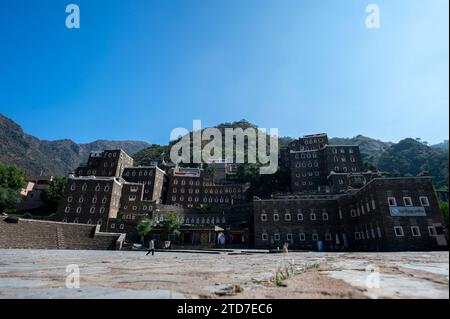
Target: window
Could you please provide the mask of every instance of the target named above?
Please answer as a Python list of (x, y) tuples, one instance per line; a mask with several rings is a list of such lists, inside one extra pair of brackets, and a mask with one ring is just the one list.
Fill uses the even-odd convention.
[(82, 186), (82, 190), (85, 191), (87, 188), (87, 184), (85, 184)]
[(79, 199), (79, 203), (83, 203), (84, 199), (85, 198), (81, 196)]
[(92, 224), (92, 220), (90, 218), (87, 222), (87, 224), (91, 225)]
[(388, 197), (388, 205), (391, 206), (397, 206), (396, 200), (395, 197)]
[(263, 221), (263, 222), (267, 221), (267, 214), (261, 214), (261, 221)]
[(95, 207), (91, 207), (90, 210), (91, 215), (92, 214), (95, 213)]
[(68, 204), (69, 203), (72, 202), (72, 198), (73, 200), (72, 196), (69, 196), (67, 199)]
[(288, 241), (292, 241), (293, 239), (293, 235), (291, 234), (287, 234), (286, 238), (287, 238)]
[(76, 189), (76, 185), (74, 184), (72, 184), (70, 189), (73, 191)]
[(429, 202), (428, 197), (424, 196), (420, 196), (422, 197), (419, 197), (421, 205), (425, 207), (426, 207), (430, 206)]
[(311, 213), (310, 216), (310, 220), (316, 220), (316, 214), (315, 213)]
[(407, 206), (413, 206), (412, 200), (411, 197), (403, 197), (404, 205)]
[(113, 222), (110, 226), (111, 229), (115, 229), (115, 225)]
[(109, 186), (105, 186), (104, 191), (107, 192), (111, 189), (110, 188)]
[(78, 214), (81, 213), (82, 208), (80, 207), (79, 206), (76, 210), (76, 211)]
[(298, 213), (297, 215), (297, 219), (300, 221), (303, 221), (303, 214), (302, 213)]
[(361, 238), (361, 233), (360, 232), (356, 232), (354, 233), (355, 237), (355, 240), (360, 240)]
[(273, 220), (276, 221), (280, 220), (279, 219), (279, 216), (276, 212), (273, 216)]
[(312, 234), (312, 240), (314, 241), (318, 241), (318, 234)]
[(326, 235), (325, 233), (325, 240), (327, 241), (331, 241), (332, 239), (332, 238), (331, 234), (327, 233)]
[(395, 226), (394, 229), (395, 235), (398, 237), (402, 237), (404, 236), (403, 227), (401, 226)]
[(430, 236), (435, 236), (437, 235), (436, 230), (434, 226), (428, 226), (428, 231)]
[(413, 237), (420, 237), (421, 235), (420, 230), (418, 226), (413, 226), (412, 225), (411, 230)]
[(124, 228), (124, 224), (120, 224), (120, 229), (123, 230)]
[(328, 213), (323, 213), (322, 215), (322, 219), (327, 221), (329, 218)]
[(279, 241), (280, 239), (280, 234), (274, 234), (274, 239), (275, 241)]
[(135, 201), (136, 200), (136, 196), (134, 195), (130, 195), (129, 197), (129, 201)]
[(352, 209), (351, 212), (351, 217), (356, 217), (356, 213), (355, 209)]
[(105, 212), (105, 208), (103, 207), (101, 207), (100, 210), (100, 214), (103, 214)]
[(286, 213), (285, 216), (285, 221), (291, 221), (291, 214), (290, 213)]
[(299, 236), (300, 241), (305, 241), (306, 240), (306, 236), (305, 233), (300, 233)]
[(65, 209), (65, 213), (69, 213), (70, 211), (70, 206), (67, 206)]
[(102, 225), (102, 221), (100, 218), (97, 222), (97, 225)]

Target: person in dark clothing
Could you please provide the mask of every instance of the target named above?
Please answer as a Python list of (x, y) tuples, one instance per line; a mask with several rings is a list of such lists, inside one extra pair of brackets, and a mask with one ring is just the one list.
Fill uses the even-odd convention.
[(146, 256), (150, 254), (151, 252), (153, 257), (155, 250), (154, 241), (152, 238), (149, 243), (149, 250), (146, 255)]

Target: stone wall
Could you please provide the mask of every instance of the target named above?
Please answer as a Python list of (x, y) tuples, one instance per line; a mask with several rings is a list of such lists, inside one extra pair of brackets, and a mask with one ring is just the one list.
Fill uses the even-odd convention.
[(73, 224), (56, 222), (19, 219), (17, 223), (6, 222), (6, 218), (0, 218), (0, 249), (72, 249), (76, 250), (80, 249), (89, 250), (115, 250), (119, 241), (123, 241), (121, 234), (109, 233), (98, 233), (98, 226), (79, 224)]

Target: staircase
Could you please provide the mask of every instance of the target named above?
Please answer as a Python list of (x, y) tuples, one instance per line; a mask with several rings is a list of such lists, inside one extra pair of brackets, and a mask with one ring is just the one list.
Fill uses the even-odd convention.
[(64, 233), (62, 227), (58, 225), (56, 228), (57, 238), (57, 248), (60, 249), (65, 249), (65, 242)]

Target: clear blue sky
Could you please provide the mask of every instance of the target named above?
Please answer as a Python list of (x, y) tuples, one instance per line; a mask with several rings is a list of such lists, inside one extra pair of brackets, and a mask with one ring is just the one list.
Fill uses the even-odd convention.
[[(349, 137), (360, 134), (385, 140), (397, 141), (406, 137), (419, 137), (432, 143), (448, 139), (449, 121), (449, 83), (448, 0), (161, 0), (38, 0), (0, 1), (0, 112), (16, 121), (29, 133), (43, 139), (70, 138), (77, 142), (87, 142), (97, 139), (134, 139), (157, 143), (166, 143), (174, 127), (192, 128), (192, 119), (199, 119), (207, 126), (244, 118), (262, 127), (278, 127), (282, 136), (296, 136), (327, 131), (330, 136)], [(68, 30), (65, 26), (65, 6), (70, 3), (79, 4), (81, 11), (81, 30)], [(366, 4), (377, 3), (381, 10), (381, 30), (365, 28)]]

